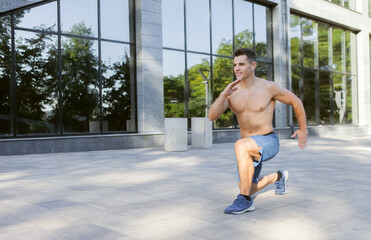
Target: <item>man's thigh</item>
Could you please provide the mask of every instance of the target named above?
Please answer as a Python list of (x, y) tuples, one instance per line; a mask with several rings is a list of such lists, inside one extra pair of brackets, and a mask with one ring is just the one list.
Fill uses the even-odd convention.
[(260, 153), (259, 151), (261, 147), (258, 146), (254, 139), (250, 138), (240, 138), (235, 144), (235, 148), (236, 154), (243, 154), (250, 157), (255, 161), (259, 161), (260, 157)]

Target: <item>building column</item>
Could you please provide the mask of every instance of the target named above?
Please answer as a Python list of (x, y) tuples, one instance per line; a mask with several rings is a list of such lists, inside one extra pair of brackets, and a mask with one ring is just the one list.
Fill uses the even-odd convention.
[(164, 102), (163, 79), (163, 74), (162, 35), (162, 13), (161, 0), (135, 0), (136, 26), (136, 46), (137, 68), (137, 102), (138, 124), (138, 133), (163, 132), (164, 128)]
[[(290, 52), (288, 38), (289, 16), (289, 9), (286, 3), (286, 0), (281, 0), (272, 10), (273, 41), (274, 71), (274, 82), (285, 88), (291, 90), (289, 59), (290, 61)], [(275, 112), (275, 128), (284, 128), (288, 126), (291, 122), (291, 109), (287, 105), (277, 102)]]

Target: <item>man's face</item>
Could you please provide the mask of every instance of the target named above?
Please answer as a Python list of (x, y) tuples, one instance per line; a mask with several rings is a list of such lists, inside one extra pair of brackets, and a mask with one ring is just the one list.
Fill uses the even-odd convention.
[(246, 56), (247, 55), (239, 55), (241, 56), (236, 56), (234, 59), (234, 64), (233, 62), (234, 68), (234, 72), (236, 76), (237, 79), (244, 79), (250, 76), (253, 72), (252, 67), (254, 70), (255, 66), (249, 62)]

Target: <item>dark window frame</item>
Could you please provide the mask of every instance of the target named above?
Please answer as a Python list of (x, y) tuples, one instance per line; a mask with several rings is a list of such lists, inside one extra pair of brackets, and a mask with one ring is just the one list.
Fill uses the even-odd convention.
[[(211, 97), (214, 93), (213, 82), (213, 67), (214, 63), (213, 60), (215, 57), (219, 57), (233, 59), (233, 56), (229, 55), (222, 55), (213, 53), (213, 38), (212, 31), (213, 33), (212, 22), (212, 0), (209, 0), (209, 24), (210, 48), (209, 52), (203, 52), (188, 50), (187, 45), (187, 16), (186, 1), (188, 0), (183, 0), (184, 22), (184, 49), (173, 48), (169, 47), (163, 46), (163, 50), (183, 52), (185, 57), (185, 83), (187, 87), (188, 84), (188, 58), (187, 56), (189, 53), (194, 54), (204, 55), (209, 58), (210, 68), (210, 79), (209, 86)], [(259, 67), (259, 63), (264, 63), (271, 66), (271, 80), (274, 80), (274, 68), (273, 45), (273, 29), (272, 25), (273, 19), (273, 14), (272, 5), (264, 4), (260, 1), (250, 1), (244, 0), (244, 1), (252, 3), (253, 35), (253, 47), (255, 51), (255, 26), (254, 5), (259, 5), (270, 9), (269, 23), (267, 21), (267, 49), (272, 52), (268, 55), (272, 59), (264, 59), (258, 57), (257, 62)], [(234, 2), (237, 0), (231, 0), (232, 4), (232, 36), (233, 52), (235, 49), (235, 23)], [(183, 101), (185, 101), (184, 113), (184, 117), (189, 119), (189, 124), (190, 122), (190, 118), (188, 114), (188, 97)], [(220, 127), (216, 128), (214, 122), (213, 129), (221, 130), (230, 129), (232, 128)], [(231, 129), (238, 129), (238, 125), (236, 117), (234, 118), (234, 127)], [(189, 93), (185, 92), (184, 95), (189, 97)], [(273, 126), (275, 126), (275, 118), (273, 118)], [(233, 76), (234, 80), (235, 78), (234, 74)], [(183, 88), (187, 91), (187, 88)], [(190, 124), (188, 126), (190, 130)], [(212, 101), (216, 99), (211, 99)]]
[[(51, 137), (72, 136), (97, 135), (106, 134), (112, 134), (133, 133), (138, 132), (136, 90), (136, 64), (135, 11), (135, 0), (128, 0), (129, 6), (129, 17), (130, 41), (124, 41), (101, 38), (101, 9), (100, 5), (101, 0), (97, 0), (97, 20), (98, 32), (97, 37), (93, 37), (77, 35), (62, 32), (61, 27), (61, 9), (60, 2), (64, 0), (47, 0), (0, 13), (0, 17), (10, 16), (11, 20), (11, 47), (12, 51), (11, 68), (10, 97), (11, 131), (9, 135), (4, 134), (0, 135), (0, 139), (9, 138)], [(16, 104), (16, 78), (15, 35), (15, 31), (22, 31), (34, 33), (43, 33), (52, 35), (57, 37), (58, 53), (58, 93), (59, 97), (58, 101), (59, 113), (58, 119), (59, 127), (58, 132), (54, 134), (36, 134), (18, 135), (16, 128), (17, 121)], [(85, 132), (73, 133), (65, 133), (63, 129), (63, 114), (62, 73), (62, 37), (70, 37), (98, 41), (98, 51), (97, 55), (98, 59), (99, 83), (99, 90), (100, 132), (94, 133)], [(130, 131), (104, 131), (103, 128), (102, 118), (103, 114), (102, 81), (102, 72), (101, 49), (102, 41), (107, 42), (124, 44), (130, 47), (130, 94), (132, 95), (131, 100), (132, 113), (131, 116), (134, 117), (135, 129)], [(31, 28), (27, 28), (15, 26), (14, 19), (14, 14), (17, 12), (27, 10), (53, 2), (57, 2), (57, 31), (50, 31)]]

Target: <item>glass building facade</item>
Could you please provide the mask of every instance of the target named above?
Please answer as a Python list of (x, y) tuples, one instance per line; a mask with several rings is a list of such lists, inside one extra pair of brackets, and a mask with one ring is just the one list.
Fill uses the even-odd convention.
[[(257, 52), (257, 76), (274, 82), (293, 91), (304, 103), (310, 132), (324, 136), (334, 129), (336, 133), (369, 132), (371, 128), (371, 68), (371, 4), (370, 0), (327, 0), (305, 3), (301, 1), (221, 0), (163, 0), (159, 1), (137, 0), (16, 0), (12, 1), (0, 1), (0, 155), (60, 151), (78, 151), (160, 146), (164, 144), (164, 118), (188, 118), (188, 130), (192, 130), (191, 117), (206, 117), (208, 108), (226, 86), (235, 79), (233, 71), (233, 50), (242, 47), (249, 47)], [(239, 126), (233, 113), (228, 110), (213, 125), (213, 138), (215, 143), (233, 141), (239, 138)], [(275, 130), (282, 138), (289, 138), (293, 129), (297, 124), (292, 108), (282, 104), (277, 104), (273, 118)]]
[(45, 1), (40, 4), (10, 12), (0, 17), (1, 26), (0, 31), (1, 44), (0, 49), (0, 89), (1, 93), (0, 110), (0, 136), (10, 137), (81, 134), (135, 131), (135, 92), (134, 88), (135, 78), (135, 54), (134, 33), (131, 27), (134, 21), (133, 14), (133, 1), (127, 0), (102, 0), (96, 1), (82, 0), (76, 1), (66, 0)]
[(352, 9), (350, 10), (355, 10), (355, 8), (356, 0), (328, 0), (328, 1), (341, 6), (347, 8)]
[[(345, 124), (353, 123), (353, 107), (354, 105), (352, 95), (355, 90), (357, 81), (356, 68), (356, 45), (355, 34), (348, 30), (328, 24), (297, 15), (291, 14), (290, 19), (291, 62), (291, 67), (292, 90), (303, 102), (306, 112), (308, 125), (322, 125)], [(297, 122), (294, 115), (294, 123)]]
[[(256, 75), (266, 79), (273, 80), (272, 31), (272, 8), (251, 2), (239, 0), (162, 0), (163, 41), (163, 51), (164, 65), (163, 63), (165, 117), (186, 117), (190, 121), (191, 117), (204, 117), (207, 105), (217, 98), (226, 85), (234, 79), (232, 52), (237, 48), (246, 47), (254, 49), (257, 53), (258, 63)], [(227, 111), (214, 124), (214, 128), (237, 128), (237, 123), (231, 111)], [(205, 98), (207, 94), (209, 99)]]

